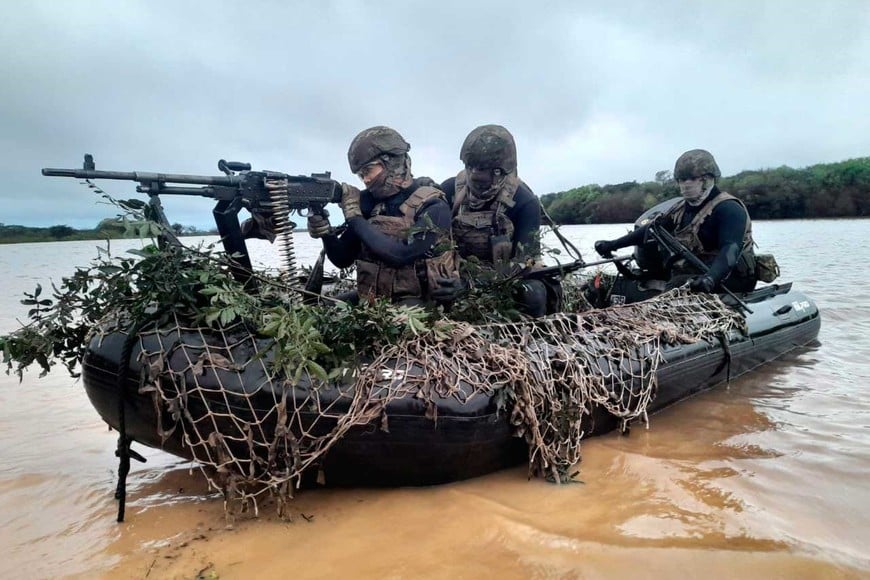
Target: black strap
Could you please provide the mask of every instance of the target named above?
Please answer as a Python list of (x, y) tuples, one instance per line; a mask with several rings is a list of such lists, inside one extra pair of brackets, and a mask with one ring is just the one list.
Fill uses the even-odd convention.
[(730, 343), (728, 339), (727, 334), (723, 332), (718, 335), (717, 336), (724, 351), (724, 356), (722, 361), (711, 376), (715, 376), (725, 368), (727, 369), (726, 378), (726, 384), (730, 384), (731, 370), (732, 355), (730, 347)]
[(129, 363), (133, 346), (138, 337), (141, 324), (134, 324), (129, 330), (123, 346), (116, 378), (116, 390), (118, 394), (119, 408), (119, 436), (115, 455), (119, 458), (118, 475), (118, 481), (115, 493), (115, 498), (119, 503), (118, 507), (117, 522), (123, 522), (125, 515), (126, 491), (126, 482), (130, 469), (130, 459), (133, 458), (144, 463), (146, 459), (130, 448), (134, 440), (127, 436), (126, 427), (125, 410), (126, 394), (125, 381), (129, 368)]

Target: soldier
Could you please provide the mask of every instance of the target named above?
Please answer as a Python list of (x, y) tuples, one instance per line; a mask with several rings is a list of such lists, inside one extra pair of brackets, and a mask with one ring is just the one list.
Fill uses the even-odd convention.
[[(683, 153), (676, 162), (674, 173), (682, 197), (664, 216), (666, 227), (685, 246), (709, 267), (707, 274), (697, 274), (680, 261), (674, 265), (668, 287), (675, 287), (689, 280), (692, 291), (709, 293), (719, 290), (721, 285), (734, 292), (750, 292), (757, 284), (750, 216), (743, 202), (718, 188), (715, 181), (722, 175), (713, 156), (707, 150), (695, 149)], [(648, 226), (644, 226), (616, 240), (600, 240), (595, 243), (595, 251), (608, 258), (614, 250), (643, 243)]]
[(354, 186), (343, 184), (341, 206), (347, 225), (345, 232), (339, 236), (324, 215), (310, 215), (307, 221), (311, 237), (322, 239), (328, 259), (340, 269), (356, 263), (357, 277), (357, 294), (344, 297), (354, 302), (362, 298), (386, 297), (397, 303), (420, 304), (430, 299), (439, 279), (450, 280), (458, 276), (450, 236), (450, 208), (443, 193), (430, 178), (413, 178), (411, 171), (410, 146), (399, 133), (389, 127), (377, 126), (362, 131), (354, 138), (348, 150), (349, 166), (367, 187), (361, 192)]
[[(476, 257), (483, 264), (496, 267), (512, 262), (538, 261), (540, 254), (541, 205), (539, 199), (517, 175), (517, 156), (514, 138), (508, 130), (498, 125), (485, 125), (476, 128), (467, 136), (461, 148), (460, 157), (466, 168), (457, 175), (443, 182), (441, 187), (452, 202), (454, 243), (460, 258)], [(547, 312), (547, 289), (541, 280), (526, 280), (522, 284), (518, 301), (523, 311), (530, 316), (541, 316)], [(446, 301), (453, 300), (464, 291), (466, 283), (460, 280), (445, 281), (435, 296)]]

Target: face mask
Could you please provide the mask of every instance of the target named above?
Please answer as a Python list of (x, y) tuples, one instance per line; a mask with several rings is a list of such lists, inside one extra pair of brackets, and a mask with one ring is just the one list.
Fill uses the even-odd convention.
[(387, 183), (387, 172), (382, 170), (371, 182), (367, 184), (366, 189), (377, 199), (385, 199), (397, 193), (398, 189), (392, 186)]
[(376, 199), (385, 199), (393, 196), (403, 189), (411, 185), (413, 178), (411, 171), (411, 159), (406, 155), (383, 159), (385, 170), (366, 188), (371, 192)]
[(478, 168), (466, 167), (466, 171), (469, 178), (469, 184), (472, 190), (477, 194), (484, 195), (488, 192), (497, 188), (501, 181), (502, 175), (501, 170), (483, 169)]
[(713, 186), (713, 180), (704, 177), (678, 181), (678, 185), (682, 196), (689, 205), (695, 206), (700, 205), (709, 194)]

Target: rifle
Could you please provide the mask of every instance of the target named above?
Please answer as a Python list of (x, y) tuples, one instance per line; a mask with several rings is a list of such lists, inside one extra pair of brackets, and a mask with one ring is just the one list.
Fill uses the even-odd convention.
[[(271, 171), (252, 171), (249, 163), (220, 160), (217, 167), (225, 175), (215, 176), (138, 172), (96, 171), (92, 155), (85, 154), (83, 169), (42, 168), (42, 175), (79, 178), (84, 180), (103, 179), (134, 181), (138, 183), (135, 191), (146, 194), (158, 220), (168, 226), (158, 195), (178, 195), (207, 197), (218, 201), (212, 213), (226, 253), (234, 262), (233, 275), (245, 284), (251, 282), (252, 268), (238, 216), (240, 209), (246, 209), (254, 215), (263, 215), (272, 218), (275, 232), (281, 239), (280, 250), (285, 259), (287, 269), (292, 273), (295, 268), (295, 254), (293, 248), (292, 228), (296, 225), (288, 220), (291, 211), (303, 216), (322, 212), (326, 203), (338, 203), (341, 199), (341, 184), (331, 178), (330, 172), (313, 173), (309, 176), (293, 175)], [(267, 183), (284, 182), (287, 187), (267, 188)]]
[[(661, 216), (650, 222), (647, 231), (659, 245), (662, 248), (672, 255), (684, 259), (701, 274), (705, 275), (709, 273), (709, 267), (670, 233), (661, 223)], [(720, 285), (722, 291), (735, 301), (740, 307), (750, 314), (753, 312), (747, 304), (726, 287)]]
[(619, 264), (633, 259), (633, 256), (619, 256), (587, 263), (581, 259), (575, 261), (537, 269), (528, 269), (520, 272), (519, 277), (523, 279), (539, 279), (554, 276), (562, 276), (571, 272), (589, 267), (610, 263)]

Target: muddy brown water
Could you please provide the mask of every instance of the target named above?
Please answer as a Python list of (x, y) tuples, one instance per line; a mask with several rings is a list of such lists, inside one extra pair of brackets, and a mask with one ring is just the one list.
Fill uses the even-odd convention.
[[(358, 577), (415, 578), (425, 577), (582, 578), (656, 577), (761, 578), (870, 578), (870, 395), (870, 294), (864, 266), (870, 259), (866, 243), (870, 220), (756, 222), (756, 238), (762, 250), (776, 253), (785, 278), (819, 302), (823, 319), (819, 345), (800, 349), (742, 378), (678, 404), (652, 417), (650, 429), (634, 428), (629, 436), (608, 435), (585, 442), (578, 484), (557, 486), (528, 478), (521, 467), (466, 481), (426, 488), (378, 489), (321, 489), (302, 492), (294, 501), (291, 522), (276, 519), (274, 505), (260, 504), (260, 517), (242, 517), (228, 527), (221, 498), (208, 491), (198, 469), (158, 450), (144, 449), (148, 464), (133, 464), (125, 523), (115, 523), (115, 437), (92, 409), (80, 385), (59, 369), (46, 376), (0, 377), (0, 578), (83, 577), (139, 578)], [(19, 304), (22, 292), (67, 274), (96, 255), (96, 241), (0, 246), (0, 277), (3, 281), (0, 333), (13, 330), (26, 309)], [(593, 241), (622, 234), (628, 226), (572, 226), (564, 230), (590, 260)], [(317, 245), (298, 235), (297, 250), (304, 261), (313, 261)], [(273, 247), (257, 244), (261, 263), (276, 263)]]

